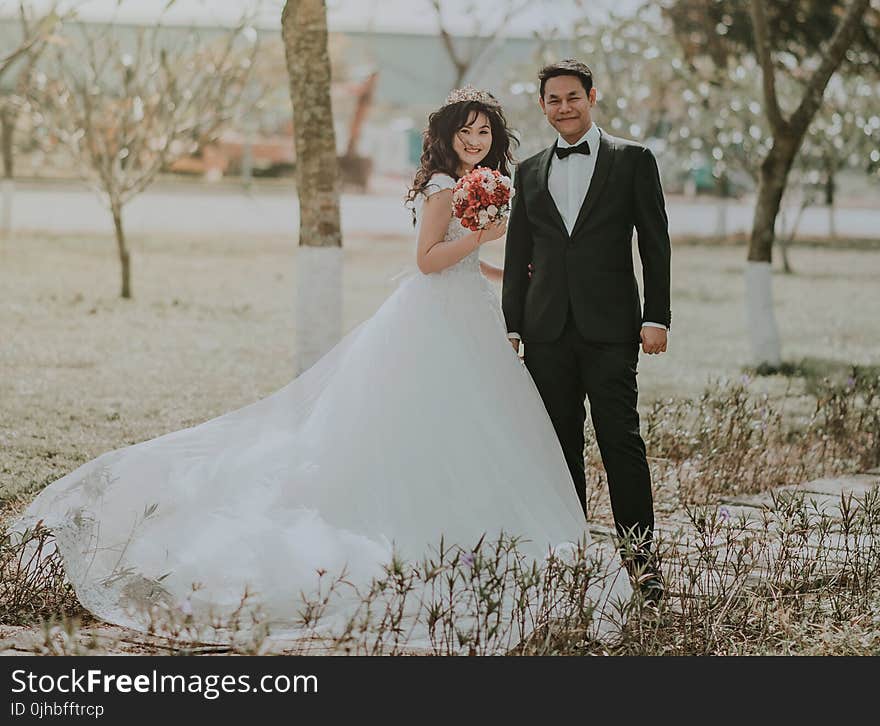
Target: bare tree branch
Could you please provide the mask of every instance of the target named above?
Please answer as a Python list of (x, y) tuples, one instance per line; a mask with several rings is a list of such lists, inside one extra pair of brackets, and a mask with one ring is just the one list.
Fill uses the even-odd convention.
[(480, 60), (511, 21), (530, 4), (530, 0), (507, 0), (504, 11), (499, 21), (490, 28), (490, 32), (484, 35), (477, 35), (470, 39), (473, 48), (469, 54), (460, 53), (456, 46), (452, 33), (444, 19), (443, 0), (430, 0), (438, 21), (440, 36), (449, 59), (456, 71), (454, 86), (460, 86), (469, 72)]
[(440, 35), (448, 56), (456, 71), (456, 80), (454, 85), (458, 85), (465, 74), (467, 67), (467, 62), (460, 58), (450, 33), (447, 29), (443, 22), (442, 9), (440, 0), (432, 0), (432, 4), (437, 15)]
[(803, 134), (812, 120), (821, 104), (825, 89), (831, 77), (840, 65), (847, 50), (851, 45), (865, 12), (870, 4), (870, 0), (852, 0), (829, 43), (828, 47), (823, 54), (822, 61), (809, 80), (799, 105), (792, 115), (791, 122), (797, 135)]
[(788, 133), (788, 123), (784, 118), (781, 112), (776, 89), (774, 69), (764, 0), (750, 0), (750, 8), (755, 37), (756, 54), (758, 61), (762, 68), (763, 90), (767, 116), (775, 135), (782, 135)]
[(18, 59), (25, 55), (38, 56), (41, 52), (48, 38), (51, 34), (56, 24), (72, 15), (72, 11), (60, 15), (57, 9), (57, 3), (53, 3), (41, 16), (36, 17), (32, 24), (29, 20), (25, 4), (22, 0), (19, 5), (19, 16), (21, 27), (21, 36), (18, 46), (11, 52), (4, 57), (0, 58), (0, 79), (13, 66)]

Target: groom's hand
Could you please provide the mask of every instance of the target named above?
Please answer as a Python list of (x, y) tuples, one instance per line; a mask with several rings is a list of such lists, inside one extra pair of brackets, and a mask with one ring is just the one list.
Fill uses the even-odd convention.
[(640, 334), (643, 351), (647, 354), (659, 354), (667, 351), (667, 331), (661, 328), (650, 326), (646, 326), (641, 328)]

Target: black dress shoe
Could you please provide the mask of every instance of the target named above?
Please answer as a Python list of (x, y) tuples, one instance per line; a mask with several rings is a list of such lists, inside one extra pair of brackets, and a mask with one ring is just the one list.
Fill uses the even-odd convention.
[(657, 608), (661, 600), (666, 596), (662, 579), (658, 573), (647, 573), (639, 579), (638, 585), (639, 590), (642, 595), (645, 605)]

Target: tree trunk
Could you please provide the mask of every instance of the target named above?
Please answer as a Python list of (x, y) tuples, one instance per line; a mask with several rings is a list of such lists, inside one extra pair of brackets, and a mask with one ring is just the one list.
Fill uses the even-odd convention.
[(775, 72), (765, 0), (751, 0), (749, 6), (755, 38), (756, 56), (761, 67), (765, 112), (773, 133), (773, 146), (762, 164), (755, 215), (749, 249), (746, 276), (747, 299), (746, 306), (754, 359), (758, 367), (776, 368), (780, 363), (779, 338), (772, 304), (771, 271), (771, 258), (776, 222), (789, 171), (809, 126), (821, 104), (824, 92), (832, 75), (839, 67), (854, 38), (871, 0), (852, 0), (823, 52), (822, 60), (808, 78), (796, 109), (786, 118), (779, 104), (776, 88)]
[(726, 239), (728, 235), (728, 226), (727, 222), (728, 212), (728, 201), (726, 197), (720, 197), (717, 202), (716, 229), (716, 236), (721, 239)]
[(455, 72), (456, 73), (453, 86), (453, 90), (462, 87), (466, 74), (469, 69), (467, 65), (458, 62), (454, 62)]
[(775, 139), (774, 144), (761, 166), (755, 212), (748, 254), (748, 261), (772, 262), (772, 248), (775, 237), (775, 227), (788, 177), (799, 143), (793, 139)]
[(778, 244), (781, 254), (783, 266), (783, 272), (787, 274), (791, 272), (788, 253), (789, 243), (794, 238), (794, 230), (796, 226), (796, 222), (792, 223), (791, 228), (787, 224), (787, 211), (783, 205), (780, 205), (780, 211), (778, 217), (778, 223), (777, 225), (782, 233)]
[(0, 237), (10, 237), (12, 228), (12, 208), (14, 193), (14, 166), (13, 137), (16, 117), (7, 104), (0, 113), (0, 148), (2, 152), (3, 177), (0, 183), (2, 200), (0, 200)]
[(300, 210), (299, 248), (297, 260), (297, 306), (296, 321), (297, 353), (296, 368), (298, 373), (307, 369), (338, 341), (342, 328), (342, 246), (339, 201), (339, 176), (330, 91), (331, 71), (327, 42), (326, 8), (324, 0), (286, 0), (282, 13), (282, 30), (293, 111), (296, 176)]
[(111, 208), (114, 224), (115, 232), (121, 267), (121, 297), (129, 300), (132, 296), (131, 292), (130, 273), (130, 255), (128, 250), (126, 244), (122, 220), (122, 207), (114, 203)]
[(745, 278), (747, 323), (752, 352), (753, 363), (760, 372), (771, 372), (777, 370), (781, 365), (780, 341), (773, 303), (772, 284), (772, 267), (770, 262), (750, 261), (746, 265)]
[(12, 210), (15, 187), (15, 181), (11, 178), (4, 178), (0, 180), (0, 238), (7, 238), (11, 237), (12, 231)]
[(782, 256), (783, 268), (783, 272), (788, 275), (793, 274), (793, 268), (790, 262), (789, 255), (790, 239), (783, 239), (780, 245)]
[(793, 144), (776, 141), (761, 167), (756, 207), (749, 247), (746, 274), (746, 312), (754, 366), (760, 369), (777, 369), (781, 364), (781, 354), (779, 334), (773, 305), (772, 284), (772, 248), (775, 237), (775, 226), (788, 175), (797, 147)]
[(717, 190), (719, 194), (717, 210), (716, 225), (716, 236), (722, 239), (726, 239), (728, 235), (728, 203), (731, 196), (731, 187), (730, 180), (726, 172), (722, 172), (718, 182)]
[(247, 190), (250, 190), (253, 182), (254, 154), (254, 146), (256, 134), (249, 126), (244, 134), (246, 134), (242, 152), (241, 171), (241, 179), (243, 187)]
[(0, 114), (0, 147), (2, 151), (3, 177), (8, 179), (12, 179), (14, 175), (14, 167), (13, 138), (17, 114), (10, 109), (9, 104), (6, 104)]
[(837, 235), (836, 231), (835, 208), (836, 176), (835, 163), (834, 159), (826, 158), (826, 165), (825, 201), (828, 209), (829, 233), (829, 238), (836, 241)]

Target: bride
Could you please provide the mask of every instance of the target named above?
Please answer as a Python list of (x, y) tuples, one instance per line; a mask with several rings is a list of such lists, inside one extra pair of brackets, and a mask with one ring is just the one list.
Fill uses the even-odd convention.
[[(156, 612), (184, 614), (186, 622), (210, 622), (240, 611), (244, 592), (274, 633), (336, 632), (351, 625), (369, 592), (400, 563), (436, 562), (457, 547), (459, 569), (487, 563), (478, 547), (513, 537), (521, 575), (531, 563), (574, 552), (604, 553), (590, 538), (569, 471), (537, 388), (508, 342), (495, 291), (487, 278), (500, 279), (500, 270), (479, 260), (480, 245), (505, 235), (504, 221), (472, 233), (452, 216), (452, 190), (458, 178), (479, 164), (509, 174), (511, 136), (501, 109), (491, 94), (469, 88), (452, 92), (444, 105), (430, 116), (421, 163), (408, 197), (417, 221), (417, 265), (379, 309), (302, 375), (266, 398), (203, 423), (100, 455), (43, 489), (15, 525), (16, 532), (41, 523), (50, 531), (81, 604), (102, 620), (142, 630), (156, 630)], [(613, 614), (631, 597), (630, 581), (621, 565), (605, 555), (604, 575), (591, 581), (585, 593), (597, 636), (616, 630)], [(411, 644), (436, 644), (436, 607), (438, 579), (412, 579), (415, 597), (406, 609)], [(498, 617), (506, 617), (515, 642), (539, 625), (517, 615), (511, 589), (503, 590)], [(320, 602), (318, 624), (303, 616), (305, 604)], [(476, 621), (475, 613), (461, 612), (457, 630)], [(327, 584), (336, 577), (338, 588), (327, 597)]]

